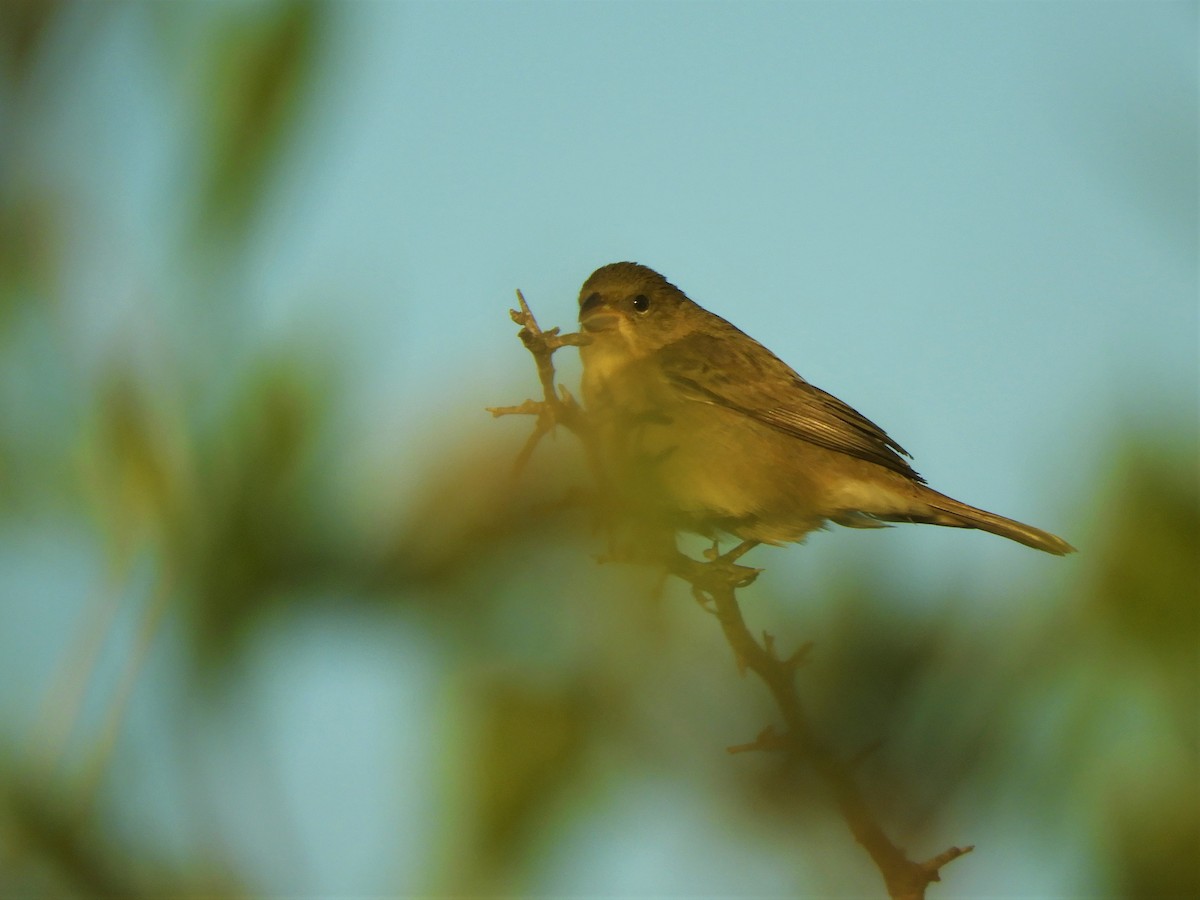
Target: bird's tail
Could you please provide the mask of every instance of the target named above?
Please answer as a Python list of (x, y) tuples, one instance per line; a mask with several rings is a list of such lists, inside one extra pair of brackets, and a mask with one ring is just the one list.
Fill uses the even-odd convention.
[(980, 529), (1055, 555), (1065, 555), (1075, 551), (1074, 547), (1060, 537), (1042, 530), (963, 503), (928, 488), (923, 488), (921, 498), (929, 507), (931, 514), (927, 517), (913, 517), (913, 519), (943, 526)]

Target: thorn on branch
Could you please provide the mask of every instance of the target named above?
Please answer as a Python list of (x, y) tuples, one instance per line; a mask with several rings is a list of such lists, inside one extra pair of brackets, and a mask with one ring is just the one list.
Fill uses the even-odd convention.
[(808, 658), (815, 642), (807, 641), (802, 644), (791, 654), (787, 657), (781, 660), (781, 664), (788, 670), (794, 671), (807, 664)]
[(940, 869), (956, 859), (973, 851), (975, 845), (969, 845), (962, 847), (953, 846), (920, 865), (928, 873), (930, 882), (940, 881)]
[(812, 641), (805, 642), (787, 657), (782, 658), (778, 656), (774, 636), (764, 630), (762, 634), (763, 639), (762, 646), (767, 655), (778, 664), (785, 674), (793, 672), (802, 666), (806, 664), (808, 656), (814, 645)]
[(492, 407), (485, 407), (485, 410), (490, 413), (496, 418), (508, 415), (544, 415), (546, 404), (540, 401), (526, 400), (522, 404), (514, 406)]
[(776, 751), (788, 749), (790, 744), (786, 736), (778, 734), (773, 725), (767, 725), (758, 734), (752, 742), (731, 746), (726, 748), (727, 753), (731, 754), (759, 751)]
[(691, 591), (693, 598), (704, 611), (712, 615), (717, 615), (712, 597), (706, 593), (698, 586), (692, 584)]

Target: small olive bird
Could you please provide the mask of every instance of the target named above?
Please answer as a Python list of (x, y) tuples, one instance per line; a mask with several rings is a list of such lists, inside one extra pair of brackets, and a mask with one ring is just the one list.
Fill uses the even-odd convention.
[(890, 522), (922, 523), (983, 530), (1059, 556), (1075, 550), (1068, 542), (1043, 530), (967, 505), (931, 489), (905, 459), (910, 455), (877, 425), (835, 397), (808, 383), (773, 353), (722, 318), (703, 309), (656, 271), (630, 261), (601, 266), (582, 284), (579, 321), (590, 342), (581, 347), (583, 400), (595, 427), (598, 452), (612, 488), (627, 507), (668, 527), (714, 537), (721, 531), (752, 542), (780, 543), (798, 541), (828, 521), (851, 527), (881, 527)]

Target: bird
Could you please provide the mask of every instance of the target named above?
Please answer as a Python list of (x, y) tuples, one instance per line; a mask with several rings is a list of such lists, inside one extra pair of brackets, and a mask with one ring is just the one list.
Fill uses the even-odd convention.
[(771, 351), (721, 317), (701, 307), (654, 269), (634, 262), (615, 262), (598, 268), (583, 283), (579, 297), (582, 372), (581, 392), (606, 486), (626, 511), (673, 532), (688, 531), (714, 539), (729, 534), (749, 544), (783, 544), (803, 541), (808, 534), (831, 523), (856, 528), (880, 528), (897, 522), (982, 530), (1058, 556), (1076, 549), (1055, 534), (969, 505), (932, 489), (912, 467), (909, 454), (878, 425), (833, 395), (809, 383)]

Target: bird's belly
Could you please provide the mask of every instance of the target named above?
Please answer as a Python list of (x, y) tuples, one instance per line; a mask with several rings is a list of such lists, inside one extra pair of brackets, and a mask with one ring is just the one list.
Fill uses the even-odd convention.
[(648, 417), (637, 433), (634, 470), (639, 471), (645, 497), (652, 497), (688, 524), (691, 529), (707, 533), (718, 529), (761, 540), (793, 540), (820, 524), (817, 493), (802, 457), (805, 444), (733, 411), (708, 404), (689, 402), (662, 409), (657, 417)]

